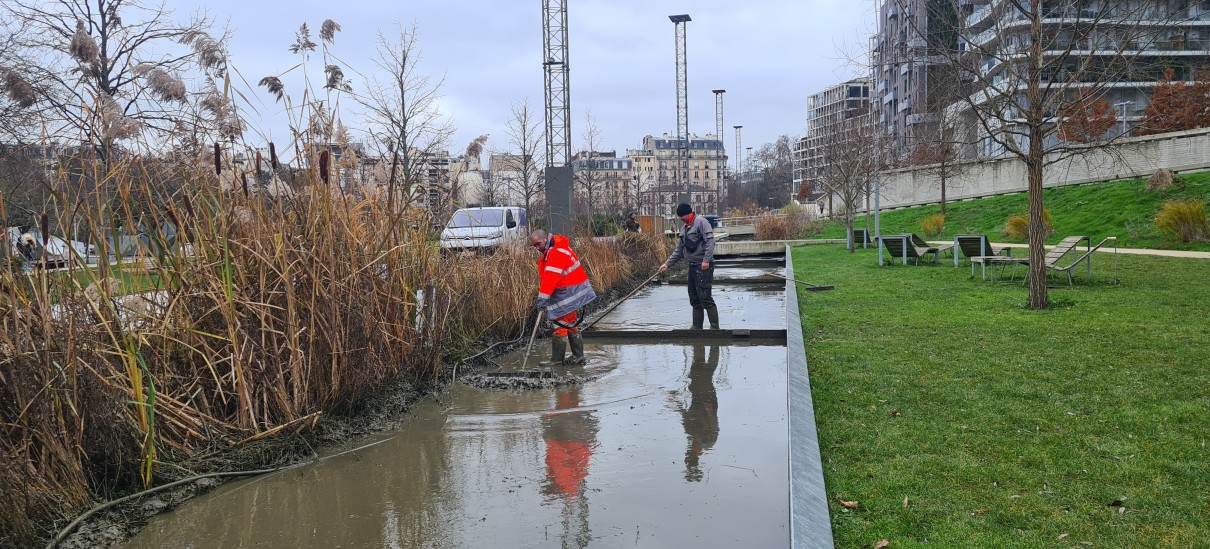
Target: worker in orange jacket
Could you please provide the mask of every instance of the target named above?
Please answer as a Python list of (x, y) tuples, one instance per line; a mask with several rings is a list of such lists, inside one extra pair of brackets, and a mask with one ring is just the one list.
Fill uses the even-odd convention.
[(571, 250), (567, 236), (550, 234), (540, 229), (532, 232), (530, 236), (530, 245), (539, 251), (538, 267), (540, 283), (536, 304), (536, 308), (545, 308), (548, 317), (556, 327), (552, 341), (552, 351), (551, 364), (564, 364), (564, 356), (569, 342), (572, 350), (571, 364), (580, 364), (584, 362), (583, 343), (579, 328), (582, 319), (579, 310), (595, 299), (596, 295), (578, 256)]

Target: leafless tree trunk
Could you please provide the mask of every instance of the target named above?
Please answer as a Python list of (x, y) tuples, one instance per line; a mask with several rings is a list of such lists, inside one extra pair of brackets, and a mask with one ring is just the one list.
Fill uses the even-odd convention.
[(509, 181), (510, 193), (522, 198), (527, 211), (531, 210), (534, 200), (545, 191), (545, 185), (539, 176), (539, 168), (544, 147), (543, 141), (542, 120), (534, 116), (527, 99), (511, 105), (512, 118), (506, 123), (505, 131), (509, 138), (509, 144), (517, 156), (515, 169), (517, 174), (513, 181)]
[(603, 184), (602, 175), (597, 164), (598, 149), (600, 144), (600, 131), (590, 111), (585, 114), (586, 121), (584, 133), (582, 137), (585, 149), (581, 154), (580, 163), (573, 163), (575, 170), (575, 182), (579, 188), (579, 193), (584, 201), (585, 211), (589, 217), (591, 227), (593, 215), (597, 213)]
[[(825, 192), (840, 201), (843, 213), (847, 234), (852, 233), (856, 211), (860, 209), (863, 198), (868, 194), (873, 173), (874, 132), (867, 115), (847, 121), (844, 128), (825, 137), (822, 149), (824, 167), (820, 175), (820, 182)], [(850, 253), (854, 252), (854, 244), (850, 239), (849, 246)]]
[[(953, 68), (958, 80), (970, 86), (953, 108), (972, 121), (978, 149), (985, 155), (1004, 155), (1020, 159), (1028, 173), (1029, 233), (1029, 308), (1038, 309), (1049, 307), (1046, 283), (1043, 181), (1046, 166), (1083, 154), (1106, 152), (1118, 135), (1108, 135), (1102, 142), (1090, 144), (1065, 142), (1058, 138), (1062, 106), (1078, 95), (1096, 100), (1156, 83), (1160, 65), (1172, 62), (1156, 46), (1163, 33), (1171, 33), (1169, 22), (1182, 18), (1189, 2), (1110, 2), (1019, 0), (971, 3), (952, 0), (945, 2), (929, 2), (928, 22), (949, 20), (949, 28), (928, 28), (922, 24), (912, 26), (914, 37), (928, 42), (930, 56)], [(906, 13), (912, 0), (896, 0)]]
[(445, 78), (435, 79), (419, 73), (420, 52), (417, 39), (417, 28), (399, 28), (398, 35), (392, 41), (380, 35), (376, 67), (388, 75), (383, 79), (374, 76), (365, 91), (355, 96), (359, 104), (365, 109), (371, 140), (379, 147), (382, 157), (391, 159), (387, 184), (388, 210), (397, 211), (396, 200), (402, 201), (398, 211), (409, 208), (415, 185), (440, 186), (448, 193), (447, 181), (428, 181), (428, 172), (432, 159), (445, 150), (455, 128), (439, 109), (440, 89)]

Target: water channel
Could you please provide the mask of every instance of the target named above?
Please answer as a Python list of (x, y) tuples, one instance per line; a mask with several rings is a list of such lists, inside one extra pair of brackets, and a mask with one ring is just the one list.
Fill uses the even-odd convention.
[[(568, 371), (591, 380), (582, 384), (525, 390), (480, 389), (459, 383), (413, 407), (398, 429), (329, 450), (336, 457), (282, 472), (226, 484), (152, 520), (125, 548), (295, 547), (476, 548), (491, 547), (789, 547), (790, 537), (785, 342), (730, 337), (659, 338), (650, 334), (688, 326), (690, 313), (683, 284), (652, 285), (604, 317), (594, 329), (648, 332), (641, 339), (586, 338), (587, 365)], [(778, 268), (737, 264), (718, 268), (715, 294), (724, 328), (785, 329), (785, 284), (765, 281)], [(520, 367), (522, 350), (494, 359), (506, 369)], [(537, 342), (535, 356), (548, 354), (548, 341)]]

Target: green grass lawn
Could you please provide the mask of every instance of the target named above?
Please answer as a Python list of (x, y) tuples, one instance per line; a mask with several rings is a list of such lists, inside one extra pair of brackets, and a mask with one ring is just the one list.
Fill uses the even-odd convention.
[[(988, 284), (963, 266), (877, 267), (873, 248), (850, 255), (840, 246), (795, 247), (794, 266), (798, 279), (837, 287), (833, 292), (802, 292), (800, 301), (825, 477), (838, 547), (870, 547), (885, 538), (895, 547), (1087, 547), (1189, 547), (1210, 545), (1210, 322), (1210, 261), (1142, 256), (1119, 257), (1120, 285), (1112, 285), (1112, 260), (1098, 253), (1092, 284), (1051, 290), (1052, 310), (1025, 310), (1026, 290), (1021, 284)], [(854, 512), (835, 504), (837, 496), (861, 503)]]
[[(1194, 198), (1210, 202), (1210, 173), (1181, 175), (1186, 182), (1184, 186), (1157, 193), (1144, 190), (1145, 180), (1140, 179), (1048, 189), (1044, 191), (1044, 204), (1054, 217), (1055, 233), (1047, 242), (1052, 244), (1068, 235), (1088, 235), (1095, 243), (1108, 236), (1117, 236), (1121, 247), (1197, 250), (1210, 250), (1210, 241), (1182, 244), (1169, 241), (1155, 231), (1153, 219), (1163, 202), (1174, 199)], [(1009, 239), (1001, 234), (1008, 216), (1027, 212), (1026, 193), (1021, 193), (976, 200), (947, 203), (947, 217), (944, 233), (929, 240), (951, 240), (955, 234), (987, 234), (995, 242), (1024, 242), (1023, 239)], [(930, 205), (881, 213), (881, 227), (884, 234), (922, 233), (920, 222), (925, 217), (939, 212), (939, 205)], [(842, 224), (829, 224), (820, 238), (845, 238)], [(854, 226), (865, 227), (865, 217), (859, 217)]]

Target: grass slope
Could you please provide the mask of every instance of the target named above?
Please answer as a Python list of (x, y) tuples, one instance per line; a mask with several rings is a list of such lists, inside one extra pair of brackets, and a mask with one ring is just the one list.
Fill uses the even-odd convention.
[[(870, 547), (885, 538), (895, 547), (1083, 547), (1082, 541), (1101, 547), (1202, 546), (1210, 536), (1210, 371), (1206, 367), (1210, 338), (1208, 261), (1138, 256), (1120, 257), (1121, 285), (1111, 285), (1111, 263), (1100, 261), (1092, 284), (1051, 290), (1052, 310), (1028, 311), (1024, 286), (984, 283), (963, 267), (877, 267), (873, 249), (849, 255), (840, 246), (809, 246), (794, 249), (795, 272), (801, 280), (837, 286), (833, 292), (803, 292), (800, 300), (826, 482), (838, 547)], [(861, 502), (854, 512), (835, 504), (836, 497)]]
[[(1210, 250), (1210, 242), (1180, 244), (1169, 241), (1154, 230), (1154, 216), (1164, 201), (1175, 199), (1194, 198), (1210, 202), (1210, 173), (1184, 174), (1185, 185), (1160, 193), (1144, 191), (1146, 181), (1141, 179), (1046, 189), (1043, 196), (1044, 204), (1054, 217), (1055, 233), (1047, 242), (1052, 244), (1068, 235), (1089, 235), (1095, 243), (1108, 236), (1117, 236), (1121, 247), (1196, 250)], [(1026, 193), (1020, 193), (964, 202), (947, 203), (947, 219), (943, 234), (930, 240), (951, 240), (955, 234), (987, 234), (995, 242), (1025, 242), (1002, 236), (1005, 222), (1009, 215), (1026, 213)], [(921, 233), (920, 222), (925, 217), (939, 212), (939, 205), (929, 205), (881, 213), (882, 232), (886, 234)], [(830, 223), (821, 238), (844, 238), (844, 226)], [(865, 217), (859, 217), (854, 226), (865, 226)]]

